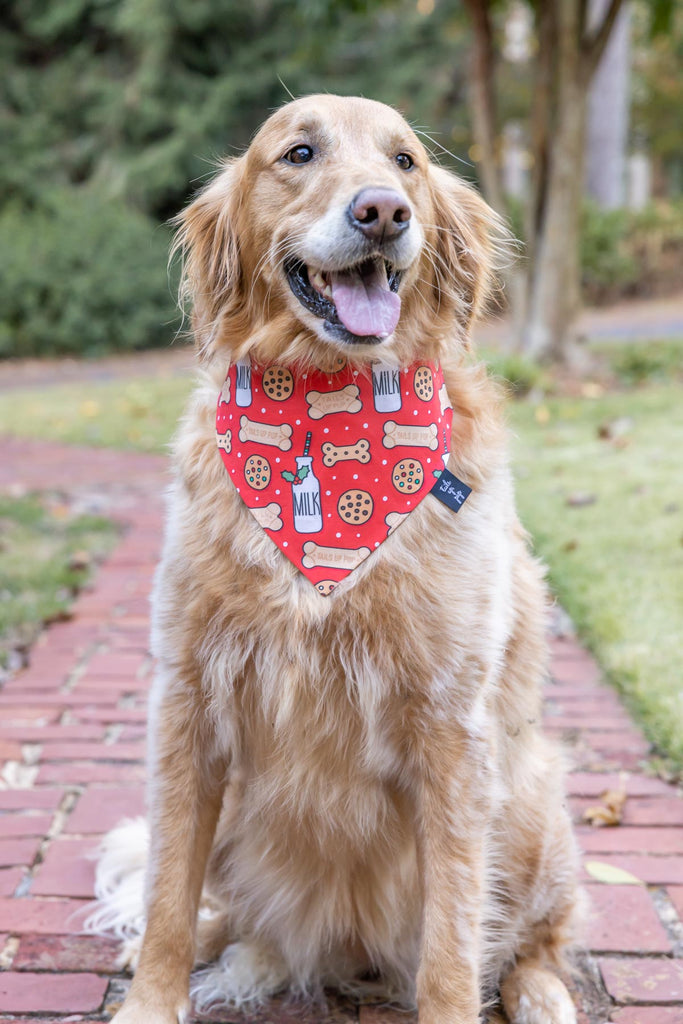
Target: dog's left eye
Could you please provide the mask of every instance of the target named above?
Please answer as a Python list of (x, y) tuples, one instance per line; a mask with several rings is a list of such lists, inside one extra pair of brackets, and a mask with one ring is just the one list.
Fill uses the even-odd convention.
[(312, 147), (305, 145), (301, 145), (293, 148), (284, 155), (284, 160), (292, 164), (298, 165), (309, 162), (314, 156)]
[(405, 153), (399, 153), (395, 159), (400, 168), (404, 170), (410, 170), (414, 165), (414, 160), (409, 154)]

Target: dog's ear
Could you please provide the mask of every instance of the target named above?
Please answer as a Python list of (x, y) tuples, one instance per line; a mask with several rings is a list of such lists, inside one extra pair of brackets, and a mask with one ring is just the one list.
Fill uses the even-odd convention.
[(240, 255), (238, 221), (242, 164), (241, 158), (224, 162), (220, 173), (173, 221), (177, 229), (171, 256), (180, 254), (182, 261), (180, 296), (182, 305), (190, 304), (193, 310), (192, 323), (199, 355), (207, 357), (219, 339), (223, 323), (240, 310), (244, 297), (244, 278)]
[(466, 337), (474, 320), (490, 296), (496, 280), (496, 260), (507, 232), (500, 218), (471, 186), (444, 168), (431, 163), (430, 172), (435, 235), (433, 239), (434, 278), (435, 302), (442, 312), (444, 304), (450, 298), (456, 317)]

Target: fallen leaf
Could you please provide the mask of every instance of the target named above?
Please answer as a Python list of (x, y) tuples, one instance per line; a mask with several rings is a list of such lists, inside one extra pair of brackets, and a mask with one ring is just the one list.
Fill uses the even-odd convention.
[(601, 794), (602, 805), (598, 805), (587, 808), (582, 815), (582, 820), (595, 827), (610, 826), (618, 826), (622, 822), (623, 810), (627, 797), (625, 790), (608, 790)]
[(644, 885), (645, 883), (627, 871), (607, 863), (596, 861), (586, 861), (584, 864), (585, 869), (589, 875), (597, 881), (605, 884), (622, 885)]
[(582, 507), (594, 504), (597, 500), (597, 496), (593, 493), (585, 492), (575, 492), (566, 496), (566, 504), (570, 507)]
[(583, 397), (593, 399), (602, 397), (605, 393), (605, 389), (603, 385), (594, 381), (585, 381), (581, 387), (581, 393)]

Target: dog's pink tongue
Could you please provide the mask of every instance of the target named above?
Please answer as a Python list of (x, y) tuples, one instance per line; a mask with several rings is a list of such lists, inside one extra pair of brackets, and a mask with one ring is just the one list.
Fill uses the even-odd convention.
[(358, 270), (347, 272), (334, 272), (329, 276), (333, 299), (340, 320), (351, 333), (361, 336), (376, 336), (382, 338), (389, 336), (395, 329), (400, 315), (401, 301), (398, 295), (389, 289), (386, 271), (383, 262), (378, 261), (368, 273), (362, 273)]

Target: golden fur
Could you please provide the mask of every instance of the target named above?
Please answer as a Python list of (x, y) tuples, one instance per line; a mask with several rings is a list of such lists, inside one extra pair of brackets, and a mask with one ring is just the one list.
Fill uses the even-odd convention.
[[(192, 964), (221, 958), (197, 976), (200, 1000), (250, 1001), (283, 987), (316, 994), (327, 983), (360, 993), (377, 991), (373, 971), (393, 999), (418, 1005), (421, 1024), (476, 1024), (483, 1000), (499, 990), (515, 1024), (573, 1024), (574, 1012), (567, 991), (551, 970), (574, 935), (577, 901), (574, 848), (557, 755), (540, 734), (540, 688), (547, 666), (544, 632), (545, 589), (515, 513), (498, 397), (484, 370), (463, 363), (469, 327), (489, 289), (497, 219), (472, 189), (433, 162), (397, 112), (368, 100), (313, 95), (287, 105), (268, 120), (245, 155), (229, 163), (181, 216), (179, 236), (203, 377), (185, 414), (175, 448), (175, 471), (165, 549), (155, 588), (152, 642), (159, 666), (150, 708), (150, 852), (146, 934), (131, 991), (116, 1024), (171, 1024), (185, 1015)], [(378, 356), (408, 365), (418, 359), (440, 359), (455, 412), (449, 468), (474, 489), (458, 516), (430, 497), (329, 597), (321, 596), (259, 528), (236, 492), (217, 454), (214, 427), (216, 397), (230, 361), (249, 352), (263, 364), (327, 360), (340, 349), (360, 366)], [(336, 343), (292, 295), (281, 268), (285, 256), (308, 246), (317, 224), (334, 225), (352, 196), (367, 185), (403, 191), (412, 208), (419, 253), (403, 274), (401, 316), (394, 335), (380, 345)], [(316, 146), (316, 161), (292, 168), (281, 156), (303, 142)], [(395, 153), (409, 151), (416, 164), (409, 174), (395, 164)], [(318, 231), (315, 244), (333, 250), (338, 240)], [(201, 890), (204, 912), (194, 939)]]

